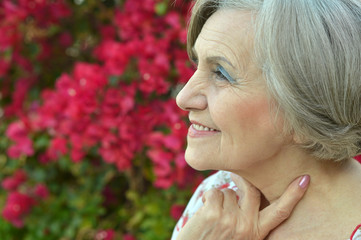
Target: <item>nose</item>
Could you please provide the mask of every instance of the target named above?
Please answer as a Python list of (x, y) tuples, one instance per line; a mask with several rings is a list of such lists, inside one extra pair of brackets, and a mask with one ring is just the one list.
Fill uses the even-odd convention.
[(199, 111), (203, 110), (207, 108), (206, 87), (206, 79), (201, 79), (203, 78), (199, 75), (202, 74), (197, 70), (178, 94), (176, 98), (176, 102), (178, 106), (182, 109), (186, 111)]

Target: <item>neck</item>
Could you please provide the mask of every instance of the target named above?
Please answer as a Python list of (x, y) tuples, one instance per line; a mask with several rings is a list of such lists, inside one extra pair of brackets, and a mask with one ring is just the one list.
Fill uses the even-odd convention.
[(308, 190), (307, 195), (320, 194), (326, 194), (330, 192), (329, 190), (335, 187), (339, 183), (338, 179), (343, 177), (348, 170), (350, 161), (346, 161), (342, 163), (330, 161), (322, 161), (311, 156), (301, 149), (289, 148), (273, 158), (249, 167), (248, 169), (240, 171), (235, 171), (235, 173), (246, 179), (259, 189), (267, 202), (271, 203), (277, 200), (284, 192), (291, 182), (300, 176), (308, 174), (311, 178), (311, 182)]
[(290, 150), (275, 158), (264, 161), (241, 171), (233, 171), (238, 174), (250, 182), (262, 192), (263, 196), (261, 204), (262, 209), (278, 199), (284, 193), (286, 189), (293, 180), (303, 175), (309, 175), (311, 180), (306, 193), (293, 211), (291, 216), (284, 222), (271, 232), (267, 239), (337, 239), (346, 239), (355, 226), (359, 223), (360, 219), (357, 213), (361, 211), (359, 204), (361, 200), (361, 165), (356, 160), (352, 159), (337, 163), (337, 162), (316, 159), (302, 151)]

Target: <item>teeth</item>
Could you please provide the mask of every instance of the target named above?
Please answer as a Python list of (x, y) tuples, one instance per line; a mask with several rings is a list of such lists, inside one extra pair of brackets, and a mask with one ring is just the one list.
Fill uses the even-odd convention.
[(201, 125), (195, 124), (193, 124), (193, 126), (196, 130), (203, 131), (216, 131), (216, 130), (211, 128), (205, 127)]

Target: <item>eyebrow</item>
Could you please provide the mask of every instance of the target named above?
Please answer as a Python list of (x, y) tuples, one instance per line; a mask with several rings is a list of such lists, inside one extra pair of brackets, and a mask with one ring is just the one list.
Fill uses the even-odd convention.
[[(235, 68), (232, 63), (225, 58), (226, 57), (220, 56), (208, 56), (210, 57), (206, 57), (207, 64), (208, 63), (212, 63), (221, 61), (226, 63), (233, 68)], [(192, 53), (193, 57), (198, 58), (198, 56), (194, 47), (192, 47)], [(193, 60), (195, 60), (194, 58)]]

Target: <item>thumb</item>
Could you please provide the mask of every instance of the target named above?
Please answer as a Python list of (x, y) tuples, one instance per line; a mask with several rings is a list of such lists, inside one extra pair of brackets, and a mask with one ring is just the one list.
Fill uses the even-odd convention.
[(246, 187), (246, 183), (244, 179), (239, 175), (234, 173), (231, 173), (230, 175), (233, 182), (234, 182), (238, 189), (244, 189)]

